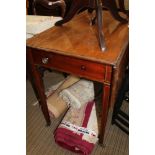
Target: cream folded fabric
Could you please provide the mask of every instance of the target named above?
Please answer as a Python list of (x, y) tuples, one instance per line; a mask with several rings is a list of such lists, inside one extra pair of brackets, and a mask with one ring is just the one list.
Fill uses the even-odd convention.
[(64, 100), (59, 97), (59, 92), (68, 87), (72, 85), (78, 81), (80, 80), (80, 78), (73, 76), (68, 76), (62, 84), (49, 96), (48, 94), (47, 103), (47, 104), (50, 116), (53, 117), (57, 118), (68, 109), (68, 105), (64, 102)]
[(85, 104), (93, 100), (94, 100), (94, 85), (92, 81), (84, 80), (86, 79), (81, 79), (81, 80), (77, 82), (73, 85), (63, 90), (59, 93), (59, 95), (68, 105), (69, 106), (73, 106), (71, 107), (76, 108), (78, 109)]
[(62, 17), (45, 16), (31, 15), (27, 15), (26, 18), (26, 33), (29, 34), (34, 35), (42, 32), (54, 26), (56, 22), (62, 19)]

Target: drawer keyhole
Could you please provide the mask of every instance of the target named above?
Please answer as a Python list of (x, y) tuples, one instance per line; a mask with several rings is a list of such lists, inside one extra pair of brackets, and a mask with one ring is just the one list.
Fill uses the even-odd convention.
[(42, 58), (42, 62), (43, 64), (47, 64), (49, 59), (47, 58)]
[(86, 66), (82, 65), (81, 68), (81, 70), (85, 71), (86, 70)]

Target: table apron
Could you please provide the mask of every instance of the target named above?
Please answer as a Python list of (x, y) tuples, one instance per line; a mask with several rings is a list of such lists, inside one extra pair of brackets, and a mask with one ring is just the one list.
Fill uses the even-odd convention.
[(87, 60), (82, 59), (64, 55), (58, 54), (51, 52), (47, 52), (39, 50), (33, 50), (32, 53), (33, 60), (35, 65), (53, 69), (67, 73), (73, 74), (82, 77), (87, 78), (87, 79), (96, 81), (110, 85), (111, 79), (112, 70), (112, 66), (93, 61)]

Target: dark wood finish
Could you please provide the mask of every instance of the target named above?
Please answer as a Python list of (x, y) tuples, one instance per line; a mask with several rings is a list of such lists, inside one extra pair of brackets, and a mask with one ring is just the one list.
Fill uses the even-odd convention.
[(129, 16), (129, 11), (125, 9), (125, 0), (118, 0), (120, 12), (121, 11), (123, 12), (128, 15), (126, 16)]
[(129, 92), (129, 70), (127, 69), (126, 73), (120, 88), (118, 93), (114, 108), (112, 118), (112, 124), (115, 124), (116, 125), (122, 130), (126, 133), (129, 134), (129, 115), (121, 109), (121, 107), (123, 103), (124, 99), (125, 101), (126, 99), (126, 104), (130, 104), (128, 103), (127, 102), (129, 102), (129, 97), (127, 96), (126, 95), (127, 92)]
[[(123, 18), (119, 15), (118, 10), (116, 3), (116, 1), (114, 0), (72, 0), (70, 8), (68, 12), (62, 21), (59, 21), (55, 24), (57, 25), (61, 25), (67, 22), (73, 18), (76, 13), (77, 13), (84, 8), (89, 8), (96, 9), (98, 4), (100, 5), (100, 4), (107, 8), (111, 13), (115, 19), (119, 21), (124, 23), (125, 22), (126, 24), (127, 20)], [(101, 4), (102, 3), (104, 4)]]
[(113, 68), (112, 86), (112, 93), (111, 97), (110, 102), (111, 107), (114, 107), (114, 104), (118, 94), (118, 92), (120, 88), (123, 81), (123, 79), (125, 75), (126, 68), (129, 64), (129, 45), (128, 45), (125, 51), (124, 55), (122, 55), (122, 56), (118, 61), (117, 66), (116, 64)]
[(42, 79), (40, 73), (37, 69), (35, 65), (34, 67), (34, 63), (32, 53), (31, 48), (28, 48), (27, 51), (26, 55), (27, 57), (28, 62), (30, 66), (31, 72), (33, 76), (33, 78), (34, 86), (36, 87), (35, 91), (36, 89), (37, 93), (39, 96), (41, 108), (47, 123), (47, 125), (50, 125), (51, 121), (50, 122), (50, 117), (48, 111), (46, 100), (46, 97), (44, 91), (44, 87)]
[(102, 110), (101, 117), (101, 123), (99, 135), (99, 143), (102, 144), (103, 144), (105, 130), (107, 119), (108, 112), (109, 108), (109, 104), (110, 92), (110, 87), (111, 89), (110, 85), (106, 84), (104, 84), (103, 87), (102, 103), (102, 108), (101, 106)]
[[(49, 52), (46, 52), (42, 50), (34, 50), (33, 52), (34, 64), (42, 66), (49, 68), (57, 69), (57, 70), (68, 73), (77, 74), (80, 76), (91, 79), (92, 80), (103, 82), (106, 80), (102, 77), (105, 77), (106, 69), (107, 68), (100, 63), (96, 64), (95, 62), (91, 62), (87, 60), (83, 60), (68, 56), (62, 55), (57, 54)], [(48, 62), (45, 64), (43, 63), (43, 59), (46, 59), (44, 58), (48, 58)]]
[(61, 14), (59, 14), (63, 17), (64, 17), (66, 10), (66, 4), (64, 0), (34, 0), (34, 14), (38, 14), (37, 11), (37, 6), (41, 6), (45, 8), (45, 9), (50, 11), (51, 9), (51, 11), (58, 8), (59, 6), (61, 10), (60, 9)]
[(27, 0), (26, 1), (26, 16), (28, 13), (29, 5), (29, 1)]
[(28, 15), (32, 15), (33, 13), (33, 0), (26, 0), (27, 6), (27, 13)]
[[(71, 0), (65, 0), (65, 3), (63, 3), (64, 1), (62, 0), (62, 4), (61, 2), (60, 4), (61, 0), (26, 0), (28, 1), (28, 15), (34, 15), (34, 14), (38, 15), (53, 16), (63, 16), (65, 12), (66, 13), (67, 12), (70, 6), (71, 2)], [(57, 5), (56, 3), (53, 3), (53, 5), (48, 5), (48, 2), (55, 2), (57, 1)], [(64, 5), (66, 5), (66, 6), (64, 10)]]
[(37, 90), (41, 100), (39, 101), (44, 108), (44, 117), (46, 118), (46, 122), (49, 123), (49, 118), (43, 87), (41, 80), (39, 80), (41, 77), (37, 71), (37, 67), (41, 66), (54, 69), (72, 74), (102, 83), (103, 87), (102, 104), (102, 115), (100, 133), (99, 138), (99, 142), (103, 143), (105, 129), (108, 111), (110, 105), (110, 101), (114, 94), (116, 94), (112, 92), (117, 90), (110, 87), (116, 87), (119, 80), (116, 75), (121, 75), (123, 71), (120, 65), (125, 64), (126, 58), (128, 51), (126, 50), (128, 43), (128, 25), (126, 24), (123, 25), (114, 20), (111, 15), (107, 12), (105, 17), (103, 19), (105, 26), (103, 29), (105, 35), (105, 39), (107, 47), (104, 53), (100, 52), (100, 49), (98, 45), (98, 41), (96, 36), (97, 30), (95, 26), (93, 27), (89, 27), (89, 16), (87, 12), (83, 12), (67, 23), (62, 27), (54, 27), (32, 38), (27, 40), (27, 52), (29, 56), (28, 58), (30, 62), (31, 67), (33, 71), (32, 74), (35, 80)]
[(127, 21), (128, 20), (120, 16), (118, 10), (116, 2), (116, 0), (102, 0), (103, 6), (107, 8), (108, 8), (108, 9), (111, 13), (114, 18), (119, 21), (123, 23), (126, 23)]

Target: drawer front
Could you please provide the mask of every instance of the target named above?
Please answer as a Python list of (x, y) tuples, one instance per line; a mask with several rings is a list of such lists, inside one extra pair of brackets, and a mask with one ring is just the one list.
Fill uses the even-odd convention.
[(49, 52), (37, 51), (33, 51), (33, 58), (34, 62), (36, 65), (40, 65), (49, 68), (51, 68), (68, 73), (74, 74), (80, 76), (91, 79), (92, 80), (96, 80), (102, 82), (106, 79), (105, 78), (106, 66), (102, 64), (93, 62), (91, 61), (83, 60), (76, 58), (68, 56), (61, 55)]

